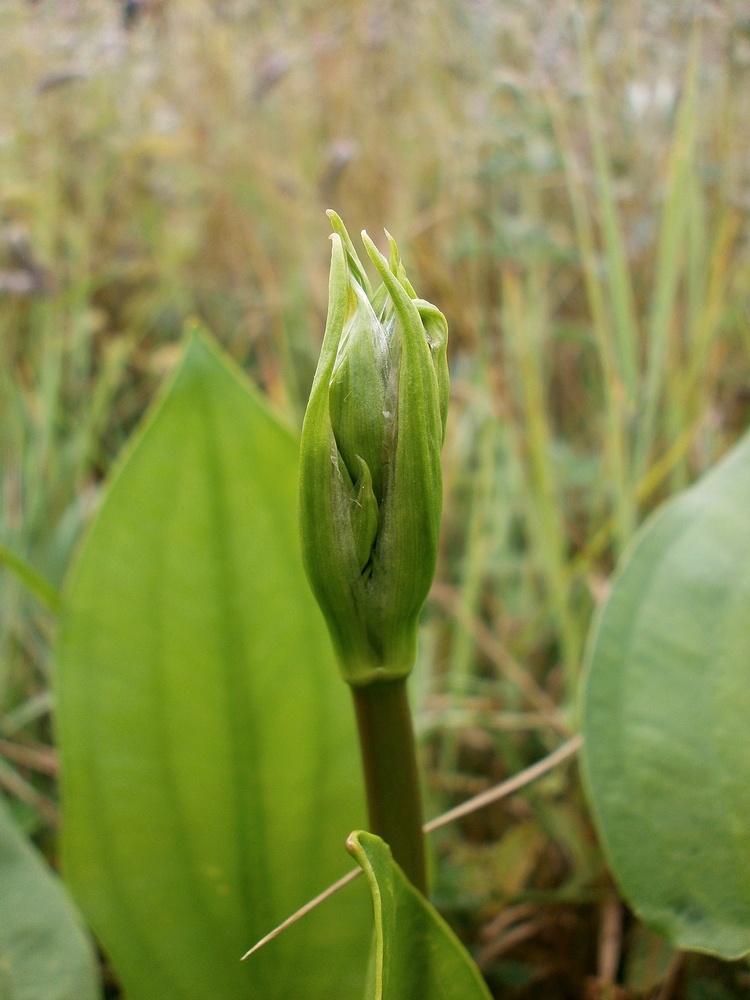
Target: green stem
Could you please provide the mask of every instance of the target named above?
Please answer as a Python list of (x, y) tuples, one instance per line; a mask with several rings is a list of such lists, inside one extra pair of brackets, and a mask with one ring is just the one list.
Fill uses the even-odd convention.
[(420, 786), (413, 729), (406, 688), (406, 679), (374, 683), (365, 687), (352, 687), (359, 733), (367, 796), (370, 829), (389, 844), (394, 858), (409, 879), (425, 895), (427, 891)]

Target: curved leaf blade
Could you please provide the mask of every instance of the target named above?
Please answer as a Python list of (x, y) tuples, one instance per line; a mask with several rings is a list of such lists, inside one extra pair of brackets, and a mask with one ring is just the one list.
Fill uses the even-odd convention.
[(591, 801), (608, 859), (626, 897), (640, 917), (677, 946), (735, 958), (750, 951), (750, 693), (750, 438), (748, 434), (712, 472), (649, 519), (618, 575), (594, 633), (584, 699), (584, 765)]
[(99, 968), (93, 945), (60, 881), (48, 867), (44, 859), (17, 828), (4, 801), (0, 795), (0, 996), (5, 1000), (96, 1000), (101, 997)]
[(491, 995), (478, 969), (461, 943), (440, 915), (409, 881), (392, 858), (390, 849), (380, 837), (363, 831), (354, 831), (347, 842), (347, 848), (363, 869), (371, 891), (375, 921), (375, 937), (368, 975), (367, 1000), (491, 1000)]
[(110, 486), (66, 587), (59, 645), (58, 712), (64, 795), (63, 859), (68, 882), (119, 971), (129, 1000), (185, 1000), (349, 997), (361, 984), (367, 949), (366, 897), (350, 890), (244, 964), (238, 961), (249, 945), (343, 872), (342, 841), (364, 810), (352, 712), (322, 622), (303, 575), (296, 523), (297, 442), (204, 337), (195, 335), (167, 394), (148, 417)]

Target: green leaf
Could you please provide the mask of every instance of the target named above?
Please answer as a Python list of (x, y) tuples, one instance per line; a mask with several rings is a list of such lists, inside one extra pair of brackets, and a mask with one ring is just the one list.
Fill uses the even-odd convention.
[(367, 1000), (491, 1000), (491, 995), (478, 969), (461, 943), (439, 914), (408, 880), (392, 858), (390, 848), (378, 836), (358, 830), (350, 835), (346, 846), (365, 872), (371, 892), (375, 921), (375, 937), (368, 975)]
[(17, 828), (0, 795), (0, 999), (7, 1000), (95, 1000), (101, 996), (98, 964), (92, 942), (81, 924), (61, 882), (48, 867), (44, 859)]
[(608, 859), (625, 895), (639, 917), (677, 946), (734, 958), (750, 951), (750, 560), (750, 434), (746, 436), (717, 467), (647, 522), (615, 582), (594, 634), (584, 701), (584, 763), (591, 800)]
[(350, 997), (361, 989), (369, 935), (366, 893), (347, 890), (241, 965), (240, 956), (257, 940), (345, 871), (344, 837), (363, 815), (359, 757), (347, 689), (340, 680), (324, 625), (305, 580), (299, 549), (295, 507), (298, 442), (268, 411), (255, 392), (201, 335), (195, 335), (166, 396), (147, 419), (110, 486), (66, 587), (59, 649), (58, 712), (64, 795), (63, 862), (72, 889), (116, 966), (129, 1000), (211, 1000)]

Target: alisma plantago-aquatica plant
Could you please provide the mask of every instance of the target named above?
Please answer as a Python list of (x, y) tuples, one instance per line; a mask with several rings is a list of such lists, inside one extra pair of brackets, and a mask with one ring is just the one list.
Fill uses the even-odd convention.
[(407, 277), (394, 239), (387, 233), (391, 251), (387, 260), (364, 231), (363, 244), (383, 283), (374, 290), (340, 217), (329, 211), (334, 230), (326, 330), (302, 431), (299, 503), (303, 558), (311, 586), (326, 620), (344, 679), (352, 687), (361, 743), (371, 828), (390, 844), (394, 857), (418, 889), (426, 890), (418, 774), (405, 682), (415, 662), (418, 617), (434, 577), (442, 503), (441, 453), (448, 407), (447, 325), (444, 317), (431, 303), (418, 298)]

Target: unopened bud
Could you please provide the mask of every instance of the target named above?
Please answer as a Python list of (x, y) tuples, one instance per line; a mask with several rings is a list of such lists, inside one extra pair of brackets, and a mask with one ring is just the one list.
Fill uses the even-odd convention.
[(361, 238), (383, 282), (375, 293), (339, 216), (329, 212), (334, 227), (327, 327), (302, 431), (299, 504), (303, 557), (311, 586), (325, 616), (345, 679), (356, 686), (407, 676), (415, 661), (417, 619), (434, 577), (442, 502), (441, 451), (448, 405), (447, 324), (439, 310), (417, 297), (407, 277), (394, 240), (389, 236), (390, 255), (387, 261), (364, 232)]

